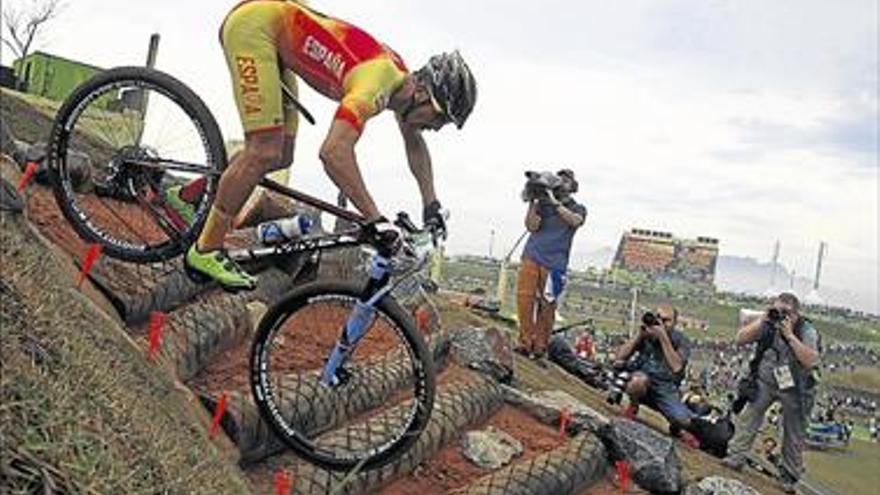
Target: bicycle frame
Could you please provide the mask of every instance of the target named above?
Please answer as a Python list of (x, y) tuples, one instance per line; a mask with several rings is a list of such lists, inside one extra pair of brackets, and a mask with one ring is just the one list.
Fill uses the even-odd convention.
[[(342, 329), (340, 336), (329, 355), (322, 370), (320, 380), (322, 384), (333, 387), (343, 382), (338, 373), (353, 350), (371, 326), (375, 313), (375, 305), (401, 283), (422, 269), (427, 261), (427, 253), (420, 257), (414, 266), (391, 284), (391, 260), (376, 253), (371, 259), (370, 276), (359, 299)], [(364, 241), (359, 234), (367, 221), (359, 214), (290, 188), (267, 178), (262, 178), (258, 185), (270, 190), (356, 224), (353, 228), (342, 232), (314, 237), (306, 236), (274, 246), (258, 247), (229, 250), (230, 257), (237, 261), (252, 261), (275, 256), (288, 256), (296, 253), (313, 252), (363, 245)], [(205, 171), (203, 167), (189, 163), (165, 160), (160, 161), (128, 160), (133, 164), (144, 167), (187, 172), (196, 172), (219, 177), (220, 171)]]

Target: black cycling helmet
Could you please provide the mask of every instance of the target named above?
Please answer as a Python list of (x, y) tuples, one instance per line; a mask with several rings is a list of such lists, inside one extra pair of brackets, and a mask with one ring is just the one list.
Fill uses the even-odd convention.
[(416, 78), (428, 91), (433, 100), (447, 117), (460, 129), (464, 124), (474, 107), (477, 95), (477, 88), (475, 78), (459, 52), (457, 50), (451, 53), (445, 53), (431, 57), (427, 64), (415, 73)]

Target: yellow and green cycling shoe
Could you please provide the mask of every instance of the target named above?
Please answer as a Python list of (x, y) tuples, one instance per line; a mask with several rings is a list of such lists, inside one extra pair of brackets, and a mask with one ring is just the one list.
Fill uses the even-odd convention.
[(187, 269), (218, 283), (226, 290), (253, 290), (257, 283), (257, 278), (243, 270), (234, 260), (229, 257), (225, 250), (217, 250), (204, 253), (199, 252), (194, 244), (188, 250), (185, 257), (185, 264)]
[(195, 207), (191, 204), (187, 202), (180, 197), (180, 192), (183, 187), (184, 186), (181, 185), (168, 188), (163, 192), (163, 198), (166, 206), (172, 210), (190, 227), (193, 223), (193, 219), (195, 215)]

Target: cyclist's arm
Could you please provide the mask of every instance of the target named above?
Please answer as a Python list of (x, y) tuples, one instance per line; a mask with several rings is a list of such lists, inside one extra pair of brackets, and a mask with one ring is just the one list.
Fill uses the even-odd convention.
[(320, 156), (326, 172), (331, 179), (365, 217), (369, 221), (378, 219), (380, 214), (372, 198), (366, 188), (357, 163), (354, 147), (360, 135), (359, 131), (347, 121), (337, 119), (333, 121), (329, 132), (320, 149)]
[(403, 123), (398, 115), (398, 124), (404, 141), (407, 158), (410, 170), (417, 182), (419, 187), (424, 205), (428, 205), (436, 200), (433, 178), (431, 158), (426, 144), (420, 130), (407, 125)]

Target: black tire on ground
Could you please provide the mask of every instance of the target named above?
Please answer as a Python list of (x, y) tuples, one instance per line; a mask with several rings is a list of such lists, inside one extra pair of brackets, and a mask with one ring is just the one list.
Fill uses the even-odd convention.
[(280, 409), (274, 402), (271, 380), (268, 373), (270, 359), (268, 355), (275, 333), (291, 315), (309, 304), (311, 299), (318, 296), (336, 296), (355, 300), (359, 299), (363, 289), (362, 283), (320, 280), (302, 286), (294, 290), (269, 309), (259, 324), (251, 351), (250, 366), (251, 391), (259, 412), (265, 422), (269, 424), (276, 435), (301, 457), (313, 464), (322, 468), (335, 471), (348, 470), (358, 467), (362, 470), (374, 469), (394, 461), (414, 445), (430, 419), (435, 397), (436, 374), (432, 356), (411, 318), (401, 306), (390, 297), (385, 297), (375, 305), (376, 314), (387, 318), (397, 330), (409, 355), (412, 368), (413, 406), (405, 424), (400, 425), (394, 438), (382, 446), (373, 446), (365, 451), (334, 455), (328, 450), (322, 449), (303, 432), (296, 431), (280, 415)]
[[(214, 118), (200, 97), (180, 81), (165, 73), (144, 67), (119, 67), (99, 73), (78, 87), (65, 101), (57, 113), (50, 137), (47, 157), (50, 182), (61, 210), (76, 232), (86, 241), (100, 244), (104, 254), (121, 260), (142, 263), (164, 261), (179, 255), (194, 242), (205, 221), (216, 191), (219, 173), (226, 168), (227, 160), (223, 137)], [(91, 100), (117, 87), (130, 87), (134, 86), (162, 94), (178, 106), (190, 118), (200, 136), (207, 158), (205, 173), (218, 172), (212, 175), (206, 175), (207, 186), (193, 222), (177, 239), (170, 239), (154, 244), (134, 245), (120, 241), (90, 225), (85, 216), (76, 206), (73, 185), (67, 172), (67, 159), (74, 123)], [(106, 150), (112, 154), (118, 150)]]

